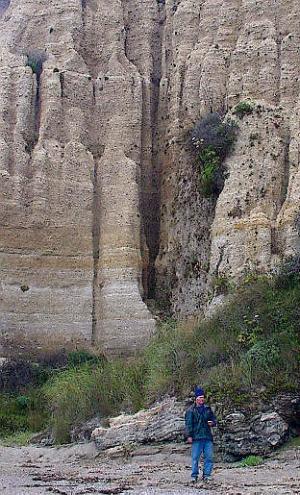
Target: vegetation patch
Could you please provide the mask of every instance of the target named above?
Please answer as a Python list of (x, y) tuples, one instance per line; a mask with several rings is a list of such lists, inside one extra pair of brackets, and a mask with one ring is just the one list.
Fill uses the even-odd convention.
[(192, 144), (197, 154), (197, 165), (200, 190), (205, 197), (211, 197), (219, 194), (223, 187), (224, 183), (224, 171), (223, 162), (231, 149), (236, 139), (237, 129), (237, 125), (232, 119), (222, 120), (218, 113), (211, 113), (199, 121), (193, 129), (191, 137)]
[(33, 434), (31, 431), (18, 431), (20, 432), (13, 433), (7, 436), (0, 439), (0, 443), (5, 446), (11, 447), (12, 446), (23, 446), (28, 445)]
[(44, 396), (39, 388), (34, 388), (26, 390), (26, 395), (1, 393), (0, 396), (0, 437), (6, 437), (18, 433), (29, 431), (30, 432), (36, 432), (43, 429), (49, 418), (45, 397)]
[(253, 455), (249, 455), (243, 459), (238, 463), (238, 467), (254, 467), (260, 465), (264, 462), (264, 459), (260, 456)]
[(213, 276), (211, 282), (211, 286), (213, 293), (214, 297), (215, 296), (222, 294), (227, 294), (234, 289), (234, 285), (232, 281), (229, 277), (224, 274), (221, 274), (217, 276)]
[(279, 266), (274, 270), (276, 285), (277, 288), (288, 288), (300, 282), (300, 255), (299, 254), (287, 257), (285, 261)]
[(297, 436), (292, 438), (287, 441), (281, 448), (283, 450), (293, 449), (296, 448), (300, 449), (300, 435)]
[(255, 106), (253, 102), (249, 101), (240, 101), (235, 107), (232, 113), (241, 119), (243, 119), (244, 116), (252, 114), (254, 110)]
[[(299, 308), (300, 284), (297, 259), (288, 259), (276, 273), (266, 276), (248, 274), (239, 288), (232, 288), (228, 295), (228, 301), (212, 318), (192, 323), (179, 323), (169, 319), (162, 324), (142, 354), (129, 360), (109, 360), (86, 351), (77, 351), (64, 356), (64, 360), (47, 358), (40, 366), (39, 381), (35, 378), (26, 382), (18, 378), (17, 382), (9, 379), (5, 383), (18, 383), (17, 390), (7, 389), (0, 394), (0, 435), (5, 437), (18, 432), (34, 432), (51, 425), (57, 443), (69, 442), (71, 429), (96, 415), (102, 418), (123, 412), (133, 413), (169, 393), (183, 399), (189, 395), (195, 384), (201, 384), (206, 390), (207, 395), (220, 404), (219, 415), (223, 414), (234, 406), (242, 407), (246, 412), (254, 402), (268, 399), (279, 392), (299, 390), (300, 372), (300, 334), (299, 330), (300, 312)], [(223, 291), (226, 280), (218, 281)], [(284, 284), (280, 281), (284, 274)]]
[(104, 417), (117, 414), (122, 411), (133, 412), (143, 407), (144, 403), (143, 386), (144, 370), (138, 361), (127, 363), (118, 360), (112, 362), (90, 363), (70, 368), (55, 375), (43, 388), (49, 407), (51, 415), (50, 423), (53, 429), (54, 437), (58, 443), (68, 442), (70, 438), (70, 432), (73, 427), (78, 425), (83, 421), (97, 415)]

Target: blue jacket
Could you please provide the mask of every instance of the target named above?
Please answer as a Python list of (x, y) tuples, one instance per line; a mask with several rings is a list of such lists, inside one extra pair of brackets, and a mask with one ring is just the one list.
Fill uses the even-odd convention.
[(212, 421), (214, 427), (216, 424), (216, 419), (210, 407), (205, 405), (201, 408), (194, 405), (188, 409), (186, 413), (185, 418), (186, 432), (188, 437), (192, 437), (193, 440), (197, 440), (206, 439), (212, 440), (213, 439), (210, 426), (208, 425), (208, 421)]

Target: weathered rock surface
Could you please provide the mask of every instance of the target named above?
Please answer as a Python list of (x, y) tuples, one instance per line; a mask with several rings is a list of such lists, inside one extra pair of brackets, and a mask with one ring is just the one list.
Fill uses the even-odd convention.
[(178, 402), (174, 399), (168, 399), (163, 402), (158, 404), (147, 410), (143, 410), (133, 415), (122, 415), (111, 419), (109, 428), (100, 427), (95, 429), (92, 434), (92, 438), (100, 450), (114, 447), (120, 445), (124, 445), (132, 443), (138, 444), (164, 442), (181, 439), (182, 441), (184, 430), (184, 405)]
[[(153, 331), (154, 321), (144, 302), (146, 298), (171, 299), (171, 310), (181, 316), (197, 314), (206, 304), (211, 275), (239, 278), (245, 269), (268, 270), (284, 256), (299, 251), (299, 195), (300, 29), (298, 0), (267, 0), (260, 2), (233, 0), (125, 0), (53, 0), (0, 0), (0, 162), (1, 342), (5, 346), (29, 340), (40, 346), (69, 342), (73, 344), (97, 342), (108, 352), (127, 352), (144, 346)], [(234, 152), (227, 158), (228, 177), (217, 201), (202, 198), (198, 189), (194, 158), (186, 144), (186, 132), (208, 111), (230, 112), (238, 102), (246, 98), (253, 100), (256, 111), (239, 122), (240, 130)]]
[(222, 448), (222, 445), (227, 458), (231, 455), (236, 457), (245, 456), (252, 454), (264, 455), (268, 454), (275, 448), (280, 446), (287, 438), (289, 429), (289, 425), (274, 411), (269, 413), (263, 413), (258, 415), (253, 418), (246, 418), (244, 414), (240, 413), (234, 413), (227, 415), (224, 419), (222, 426), (222, 433), (219, 439), (219, 447)]
[[(173, 398), (169, 398), (145, 411), (141, 411), (133, 415), (122, 415), (111, 419), (108, 428), (101, 427), (94, 430), (91, 437), (100, 451), (117, 447), (127, 447), (131, 445), (156, 444), (173, 441), (184, 441), (185, 435), (184, 414), (187, 406)], [(282, 444), (287, 438), (290, 430), (289, 425), (274, 409), (270, 408), (269, 412), (258, 412), (250, 416), (238, 411), (228, 414), (223, 418), (218, 418), (218, 428), (214, 429), (215, 444), (218, 456), (227, 460), (237, 459), (252, 454), (267, 455)], [(285, 409), (288, 410), (288, 399), (291, 404), (300, 397), (285, 396)]]
[(96, 417), (90, 420), (83, 423), (78, 426), (74, 427), (71, 431), (70, 435), (71, 439), (71, 442), (85, 442), (90, 440), (92, 432), (97, 428), (101, 426), (100, 418)]
[(297, 430), (297, 428), (300, 429), (300, 394), (292, 393), (289, 394), (286, 393), (277, 395), (275, 398), (272, 405), (275, 411), (287, 422), (293, 427)]
[[(142, 275), (148, 252), (144, 237), (145, 224), (140, 205), (142, 196), (146, 196), (144, 209), (149, 211), (152, 200), (152, 189), (144, 174), (152, 175), (151, 159), (147, 159), (147, 149), (151, 146), (150, 117), (151, 54), (142, 53), (140, 43), (148, 45), (148, 39), (133, 43), (133, 55), (125, 55), (128, 19), (130, 7), (117, 0), (108, 6), (102, 1), (85, 2), (64, 0), (57, 2), (12, 0), (1, 5), (0, 32), (1, 93), (0, 97), (1, 255), (1, 341), (7, 346), (11, 340), (19, 344), (29, 338), (45, 348), (45, 339), (51, 344), (66, 342), (81, 343), (99, 342), (104, 350), (126, 352), (145, 344), (154, 328), (154, 322), (142, 299), (143, 294)], [(137, 14), (147, 23), (152, 14), (152, 1), (144, 13)], [(149, 35), (151, 38), (157, 9), (155, 4)], [(143, 70), (139, 70), (139, 58), (143, 57)], [(145, 148), (141, 159), (141, 145)], [(137, 58), (135, 65), (130, 58)]]

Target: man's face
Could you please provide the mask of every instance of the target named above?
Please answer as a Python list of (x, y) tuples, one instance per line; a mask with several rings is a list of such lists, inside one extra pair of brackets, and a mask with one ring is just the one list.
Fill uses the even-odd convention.
[(202, 394), (201, 396), (197, 396), (195, 400), (197, 406), (200, 406), (204, 404), (205, 400), (204, 396)]

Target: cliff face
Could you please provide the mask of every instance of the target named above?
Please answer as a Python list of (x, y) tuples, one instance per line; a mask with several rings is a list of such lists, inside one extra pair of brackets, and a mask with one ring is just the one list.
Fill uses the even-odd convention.
[[(300, 79), (300, 26), (297, 0), (197, 0), (52, 0), (0, 0), (0, 76), (1, 310), (2, 344), (21, 339), (83, 342), (98, 342), (110, 352), (139, 348), (147, 341), (154, 328), (154, 321), (144, 301), (148, 298), (170, 299), (173, 312), (182, 317), (195, 314), (206, 305), (211, 274), (236, 277), (247, 269), (267, 270), (283, 256), (299, 251), (298, 219), (299, 205)], [(186, 134), (196, 121), (210, 111), (229, 112), (240, 101), (249, 97), (255, 102), (255, 111), (239, 122), (238, 140), (226, 163), (228, 172), (224, 188), (216, 201), (202, 198), (199, 191), (193, 157), (186, 143)]]

